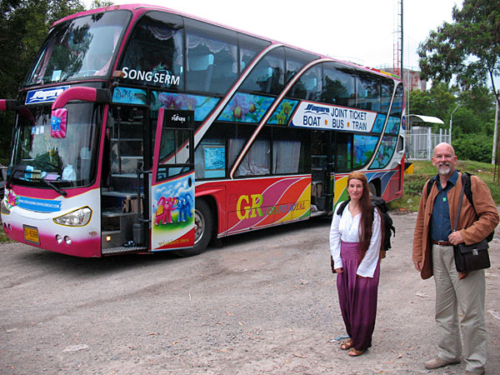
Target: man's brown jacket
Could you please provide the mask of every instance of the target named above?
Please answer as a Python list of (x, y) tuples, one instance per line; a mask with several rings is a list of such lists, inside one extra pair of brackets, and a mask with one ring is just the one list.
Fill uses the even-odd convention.
[[(471, 175), (471, 187), (475, 211), (464, 193), (462, 206), (457, 228), (461, 233), (466, 245), (479, 242), (485, 238), (492, 232), (499, 222), (499, 215), (495, 203), (487, 186), (478, 176)], [(427, 279), (433, 276), (432, 253), (432, 244), (430, 235), (430, 222), (433, 209), (434, 201), (438, 193), (437, 183), (439, 183), (439, 175), (428, 197), (427, 196), (427, 185), (430, 180), (425, 184), (422, 193), (414, 235), (413, 248), (413, 261), (421, 261), (421, 278)], [(456, 186), (450, 189), (447, 194), (449, 203), (451, 229), (452, 231), (455, 222), (462, 185), (461, 173), (459, 173)]]

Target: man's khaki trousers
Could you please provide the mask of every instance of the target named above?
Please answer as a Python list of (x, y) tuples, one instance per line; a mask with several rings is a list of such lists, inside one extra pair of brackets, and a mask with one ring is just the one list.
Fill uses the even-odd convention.
[[(460, 328), (463, 336), (463, 353), (467, 371), (480, 373), (484, 371), (487, 358), (487, 343), (485, 321), (485, 277), (484, 270), (470, 272), (466, 278), (460, 280), (455, 266), (453, 248), (452, 246), (433, 245), (432, 250), (433, 269), (436, 288), (436, 307), (435, 318), (438, 327), (439, 339), (438, 345), (440, 349), (439, 357), (444, 360), (459, 360), (462, 353), (462, 347), (460, 337)], [(458, 305), (462, 313), (459, 317)]]

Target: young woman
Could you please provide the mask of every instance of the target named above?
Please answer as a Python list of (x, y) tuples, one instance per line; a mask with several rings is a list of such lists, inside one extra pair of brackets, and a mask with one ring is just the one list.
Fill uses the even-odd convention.
[[(362, 354), (370, 347), (376, 319), (377, 297), (380, 272), (380, 254), (383, 232), (381, 216), (377, 209), (372, 208), (370, 194), (366, 176), (358, 172), (353, 172), (348, 177), (348, 188), (349, 202), (340, 216), (335, 212), (332, 222), (330, 234), (330, 246), (333, 263), (332, 267), (337, 274), (337, 285), (342, 316), (350, 339), (340, 345), (342, 350), (350, 350), (348, 354), (352, 356), (358, 356)], [(336, 211), (341, 207), (339, 203)]]

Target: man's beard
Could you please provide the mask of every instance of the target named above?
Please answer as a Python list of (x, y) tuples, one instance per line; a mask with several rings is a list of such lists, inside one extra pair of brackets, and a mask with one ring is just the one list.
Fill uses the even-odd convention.
[(441, 175), (448, 175), (451, 171), (451, 167), (449, 164), (449, 163), (438, 164), (438, 173)]

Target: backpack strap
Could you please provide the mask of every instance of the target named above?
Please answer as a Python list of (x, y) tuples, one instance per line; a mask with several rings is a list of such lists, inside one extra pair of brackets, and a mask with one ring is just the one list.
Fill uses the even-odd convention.
[(432, 189), (432, 188), (435, 183), (437, 178), (436, 177), (435, 175), (434, 177), (430, 179), (427, 185), (427, 193), (426, 197), (428, 198)]
[(350, 199), (349, 199), (347, 200), (346, 200), (341, 203), (339, 208), (337, 212), (338, 215), (342, 216), (344, 210), (347, 205), (350, 201)]
[(462, 183), (464, 186), (464, 190), (465, 194), (473, 208), (476, 215), (477, 217), (477, 212), (476, 212), (474, 204), (472, 195), (471, 182), (471, 174), (467, 172), (466, 172), (462, 174)]

